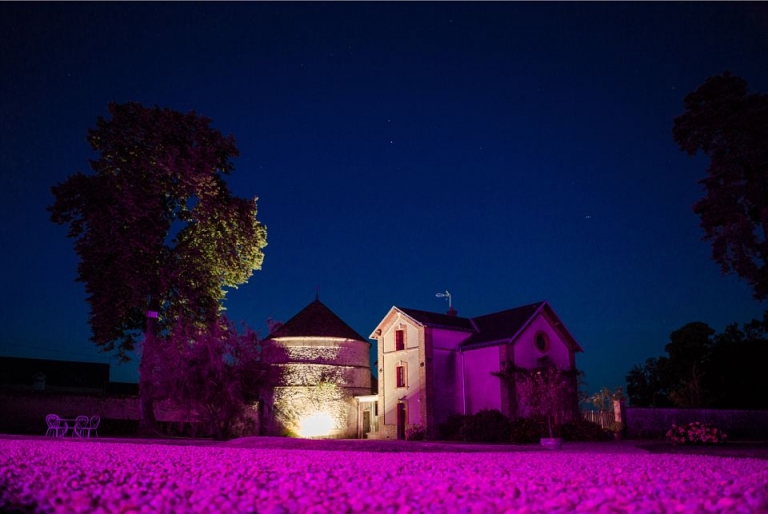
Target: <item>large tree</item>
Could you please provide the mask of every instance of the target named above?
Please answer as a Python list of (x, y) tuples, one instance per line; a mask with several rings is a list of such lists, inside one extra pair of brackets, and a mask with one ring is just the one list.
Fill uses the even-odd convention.
[(700, 151), (711, 159), (706, 178), (700, 181), (707, 194), (694, 205), (694, 211), (699, 215), (706, 239), (712, 243), (713, 257), (724, 273), (732, 272), (748, 282), (752, 288), (754, 297), (760, 300), (768, 299), (768, 95), (749, 93), (746, 81), (727, 72), (709, 78), (697, 89), (684, 98), (685, 112), (674, 119), (673, 138), (682, 150), (693, 156)]
[(672, 405), (680, 407), (700, 407), (711, 403), (704, 377), (708, 375), (713, 345), (712, 336), (715, 332), (705, 322), (692, 322), (670, 333), (670, 342), (664, 346), (668, 356), (647, 359), (643, 366), (635, 365), (626, 376), (628, 398), (632, 406), (649, 406), (662, 407)]
[(768, 376), (765, 372), (765, 364), (768, 360), (768, 316), (763, 320), (754, 320), (739, 327), (736, 323), (729, 325), (725, 330), (714, 337), (714, 345), (707, 374), (704, 378), (707, 388), (711, 393), (713, 406), (720, 408), (743, 409), (768, 409), (768, 397), (765, 393), (768, 388)]
[(109, 118), (99, 117), (95, 128), (88, 131), (87, 140), (99, 157), (89, 162), (94, 174), (77, 173), (51, 189), (56, 201), (48, 208), (54, 223), (67, 224), (79, 261), (77, 280), (85, 283), (93, 342), (105, 351), (115, 351), (125, 361), (145, 332), (140, 373), (140, 390), (142, 410), (142, 431), (154, 431), (151, 372), (142, 362), (168, 335), (168, 330), (179, 318), (204, 325), (216, 322), (227, 287), (234, 287), (247, 281), (254, 270), (261, 268), (267, 230), (257, 219), (256, 199), (234, 197), (223, 178), (234, 169), (231, 159), (239, 154), (234, 139), (211, 127), (211, 120), (193, 112), (183, 113), (160, 107), (147, 108), (137, 103), (109, 104)]
[(663, 356), (656, 358), (648, 358), (643, 365), (634, 365), (626, 376), (627, 394), (630, 404), (637, 407), (666, 407), (672, 405), (669, 397), (671, 380), (668, 370), (668, 358)]
[(670, 334), (670, 342), (664, 347), (669, 356), (648, 359), (643, 366), (635, 365), (626, 376), (628, 397), (632, 406), (647, 406), (708, 407), (738, 409), (768, 409), (768, 399), (764, 393), (768, 386), (768, 376), (763, 370), (768, 357), (768, 315), (762, 320), (754, 320), (739, 327), (736, 323), (729, 325), (722, 333), (717, 333), (706, 324), (701, 322), (689, 323)]
[(715, 331), (704, 322), (691, 322), (670, 334), (670, 342), (664, 347), (669, 355), (667, 370), (672, 381), (672, 387), (670, 391), (670, 398), (677, 407), (702, 407), (711, 403), (708, 393), (705, 389), (704, 377), (708, 372), (713, 343), (711, 338)]

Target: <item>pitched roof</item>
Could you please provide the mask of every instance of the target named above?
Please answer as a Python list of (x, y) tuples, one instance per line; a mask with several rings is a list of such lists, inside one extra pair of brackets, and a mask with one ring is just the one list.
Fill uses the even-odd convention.
[(287, 337), (318, 337), (341, 338), (368, 342), (320, 301), (317, 297), (313, 302), (291, 318), (281, 327), (268, 337), (268, 339)]
[[(471, 318), (466, 318), (414, 309), (394, 307), (424, 326), (470, 332), (469, 337), (460, 344), (461, 348), (477, 347), (511, 341), (515, 339), (543, 309), (547, 308), (551, 315), (557, 317), (545, 301), (541, 301), (519, 307), (477, 317)], [(567, 339), (571, 341), (576, 351), (581, 351), (580, 346), (566, 329), (561, 325)]]
[(451, 315), (431, 312), (414, 309), (397, 307), (397, 309), (404, 313), (416, 321), (423, 325), (433, 327), (474, 332), (475, 328), (469, 319)]
[(486, 315), (477, 317), (472, 319), (477, 329), (475, 333), (462, 343), (460, 347), (468, 347), (487, 343), (513, 339), (522, 331), (547, 302), (542, 302), (535, 303)]

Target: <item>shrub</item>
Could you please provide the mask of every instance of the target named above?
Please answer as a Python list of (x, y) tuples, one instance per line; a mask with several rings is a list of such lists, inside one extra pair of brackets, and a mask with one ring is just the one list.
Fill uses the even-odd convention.
[(420, 425), (412, 425), (406, 428), (406, 440), (413, 441), (420, 441), (425, 440), (426, 436), (426, 430), (424, 426)]
[(453, 414), (448, 417), (446, 421), (438, 425), (438, 437), (440, 440), (453, 441), (461, 441), (462, 439), (461, 431), (465, 421), (465, 419), (469, 417), (462, 414)]
[(560, 428), (561, 435), (564, 441), (601, 441), (611, 439), (610, 433), (602, 428), (599, 424), (582, 419), (575, 419), (575, 420), (565, 423)]
[(530, 417), (518, 418), (511, 423), (510, 434), (510, 439), (513, 443), (522, 444), (539, 442), (541, 438), (548, 434), (547, 421), (544, 416), (534, 416)]
[(505, 442), (509, 440), (510, 424), (508, 418), (498, 410), (492, 409), (483, 409), (475, 414), (467, 417), (466, 418), (460, 432), (463, 440), (471, 442)]
[(676, 444), (722, 444), (726, 442), (728, 436), (724, 432), (708, 423), (693, 422), (686, 425), (679, 425), (673, 424), (671, 429), (666, 434), (666, 438)]

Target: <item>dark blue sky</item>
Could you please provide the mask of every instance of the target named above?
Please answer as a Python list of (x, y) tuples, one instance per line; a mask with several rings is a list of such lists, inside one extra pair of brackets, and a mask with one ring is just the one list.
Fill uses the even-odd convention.
[[(590, 390), (622, 385), (631, 366), (662, 354), (670, 332), (691, 321), (705, 321), (717, 330), (761, 316), (765, 306), (753, 300), (746, 284), (720, 274), (690, 206), (699, 198), (707, 161), (680, 153), (671, 138), (672, 119), (683, 111), (682, 98), (710, 76), (728, 70), (746, 79), (753, 91), (768, 92), (768, 10), (763, 3), (600, 3), (109, 3), (0, 3), (0, 232), (3, 244), (0, 355), (109, 362), (89, 341), (88, 310), (82, 285), (74, 282), (77, 260), (64, 228), (50, 223), (45, 207), (53, 201), (49, 188), (87, 165), (92, 155), (84, 136), (110, 102), (134, 101), (204, 114), (224, 133), (235, 135), (241, 154), (229, 183), (238, 196), (259, 196), (260, 219), (269, 227), (263, 270), (227, 297), (229, 315), (265, 333), (267, 317), (285, 321), (320, 294), (321, 300), (365, 337), (392, 306), (445, 311), (448, 303), (434, 294), (448, 289), (460, 315), (475, 316), (547, 299), (585, 350), (577, 359)], [(136, 364), (112, 368), (113, 380), (136, 380)]]

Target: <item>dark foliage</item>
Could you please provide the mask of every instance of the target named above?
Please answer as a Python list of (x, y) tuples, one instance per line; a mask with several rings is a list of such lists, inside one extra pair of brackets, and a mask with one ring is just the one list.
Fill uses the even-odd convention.
[(469, 442), (507, 442), (509, 438), (510, 425), (507, 417), (499, 411), (494, 409), (484, 409), (474, 414), (466, 417), (460, 432), (463, 440)]
[(446, 421), (438, 425), (438, 437), (440, 440), (451, 441), (462, 441), (462, 435), (461, 431), (466, 419), (468, 416), (461, 414), (453, 414), (448, 417)]
[(548, 419), (547, 431), (541, 434), (550, 433), (549, 427), (577, 417), (579, 400), (578, 385), (582, 373), (575, 369), (561, 370), (552, 362), (548, 358), (540, 359), (539, 366), (534, 368), (519, 367), (508, 361), (500, 371), (490, 373), (507, 383), (514, 384), (520, 397), (526, 399), (523, 407), (528, 415), (541, 415)]
[(202, 329), (180, 322), (172, 330), (168, 344), (163, 345), (154, 355), (153, 374), (156, 378), (155, 391), (158, 397), (172, 400), (174, 404), (196, 413), (200, 420), (202, 429), (216, 439), (226, 439), (246, 433), (252, 436), (251, 418), (246, 414), (256, 401), (267, 378), (266, 368), (260, 357), (260, 347), (257, 335), (246, 327), (243, 333), (239, 333), (236, 326), (223, 316), (217, 323)]
[(706, 178), (700, 181), (707, 193), (692, 209), (699, 215), (706, 240), (711, 242), (713, 259), (719, 264), (723, 273), (734, 273), (749, 283), (756, 299), (764, 300), (768, 298), (768, 143), (768, 95), (748, 93), (747, 82), (727, 72), (709, 78), (696, 90), (688, 94), (684, 100), (685, 112), (674, 119), (673, 137), (680, 149), (691, 155), (702, 152), (711, 159)]
[(604, 441), (612, 438), (611, 433), (603, 428), (598, 424), (580, 418), (575, 420), (565, 423), (560, 427), (560, 434), (564, 441), (584, 441), (588, 442), (595, 441)]
[[(538, 443), (543, 436), (548, 432), (548, 426), (546, 416), (536, 415), (538, 416), (524, 417), (511, 421), (510, 434), (509, 441), (518, 444)], [(557, 427), (553, 427), (553, 435), (558, 436)]]
[(406, 430), (406, 440), (411, 441), (422, 441), (426, 439), (426, 429), (421, 425), (415, 425), (413, 426), (409, 426)]
[(710, 392), (709, 402), (712, 407), (719, 408), (768, 410), (768, 397), (765, 393), (768, 389), (768, 375), (765, 371), (765, 364), (768, 360), (768, 325), (765, 320), (755, 320), (740, 327), (736, 324), (731, 324), (721, 333), (714, 336), (714, 344), (708, 362), (707, 372), (704, 377), (705, 389)]
[(643, 366), (635, 365), (626, 377), (628, 398), (632, 406), (675, 407), (708, 407), (728, 409), (768, 409), (768, 397), (762, 392), (768, 389), (768, 374), (764, 372), (764, 363), (768, 361), (768, 316), (762, 320), (753, 320), (740, 328), (738, 324), (731, 324), (721, 333), (716, 333), (704, 323), (690, 323), (670, 334), (670, 342), (665, 348), (670, 355), (648, 359)]
[(668, 407), (672, 405), (669, 395), (669, 373), (666, 372), (667, 358), (662, 356), (657, 358), (648, 358), (643, 365), (634, 365), (626, 377), (628, 398), (631, 405), (639, 407)]

